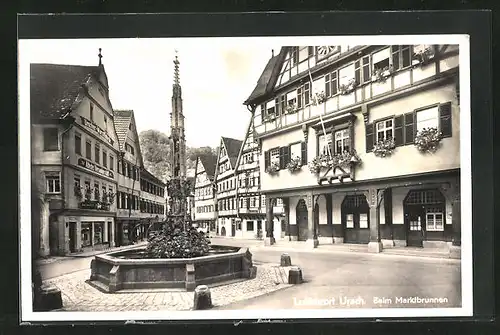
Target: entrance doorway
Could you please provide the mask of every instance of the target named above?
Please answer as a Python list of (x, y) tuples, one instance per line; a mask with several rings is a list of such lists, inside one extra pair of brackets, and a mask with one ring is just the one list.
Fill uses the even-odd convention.
[(221, 230), (221, 236), (226, 236), (226, 231), (225, 227), (222, 227)]
[(235, 237), (236, 231), (236, 224), (234, 219), (232, 219), (231, 222), (231, 236), (234, 237)]
[(111, 241), (112, 243), (111, 238), (112, 234), (111, 233), (112, 226), (112, 222), (107, 222), (107, 240), (110, 246), (111, 246)]
[(369, 207), (365, 195), (349, 195), (344, 198), (341, 207), (341, 219), (344, 232), (344, 242), (348, 243), (365, 244), (369, 243), (370, 236), (369, 227)]
[(403, 201), (405, 225), (407, 230), (407, 246), (416, 247), (423, 247), (423, 240), (434, 240), (443, 241), (445, 232), (445, 220), (444, 216), (446, 200), (440, 191), (436, 189), (429, 190), (411, 190)]
[(305, 202), (304, 199), (300, 199), (296, 207), (296, 221), (298, 232), (297, 231), (299, 241), (306, 241), (308, 237), (308, 210)]
[(69, 222), (69, 245), (70, 253), (73, 253), (77, 251), (76, 240), (77, 240), (76, 229), (76, 222)]

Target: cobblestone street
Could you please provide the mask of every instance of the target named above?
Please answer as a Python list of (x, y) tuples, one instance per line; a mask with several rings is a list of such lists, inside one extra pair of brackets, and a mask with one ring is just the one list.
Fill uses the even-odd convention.
[[(43, 283), (58, 286), (62, 293), (64, 311), (90, 311), (94, 312), (113, 311), (148, 311), (171, 310), (180, 311), (191, 310), (193, 303), (194, 293), (178, 290), (137, 290), (129, 291), (125, 290), (114, 294), (103, 293), (85, 282), (90, 276), (90, 268), (47, 280)], [(223, 306), (264, 295), (292, 286), (287, 284), (288, 272), (289, 268), (282, 267), (272, 264), (258, 265), (257, 275), (255, 279), (238, 282), (211, 288), (212, 301), (215, 306)]]

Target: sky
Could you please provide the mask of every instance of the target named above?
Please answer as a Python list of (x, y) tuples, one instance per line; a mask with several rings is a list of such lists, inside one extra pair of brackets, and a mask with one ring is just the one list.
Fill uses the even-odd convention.
[(243, 103), (251, 93), (272, 54), (272, 49), (277, 54), (281, 46), (273, 41), (262, 43), (248, 42), (241, 38), (230, 41), (220, 38), (134, 39), (21, 40), (19, 44), (19, 56), (23, 63), (43, 63), (85, 65), (98, 65), (98, 49), (102, 48), (102, 59), (108, 78), (110, 99), (114, 109), (134, 109), (138, 132), (153, 129), (169, 134), (174, 61), (176, 49), (180, 63), (180, 80), (182, 88), (187, 145), (193, 147), (218, 146), (221, 136), (230, 137), (243, 140), (250, 120), (250, 113)]

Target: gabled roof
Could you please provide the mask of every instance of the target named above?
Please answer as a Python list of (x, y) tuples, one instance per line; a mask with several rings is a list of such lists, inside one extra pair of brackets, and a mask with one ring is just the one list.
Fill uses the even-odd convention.
[(275, 56), (271, 57), (258, 80), (256, 85), (253, 91), (243, 104), (247, 105), (251, 104), (255, 101), (262, 97), (271, 92), (277, 79), (278, 73), (279, 75), (280, 66), (285, 58), (288, 47), (282, 47), (279, 54)]
[(215, 175), (215, 171), (217, 162), (217, 156), (209, 155), (205, 155), (201, 156), (198, 156), (198, 158), (202, 164), (204, 168), (208, 178), (212, 181)]
[(235, 167), (234, 166), (235, 171), (236, 171), (240, 163), (242, 154), (245, 144), (248, 139), (249, 135), (253, 130), (253, 126), (252, 128), (253, 122), (253, 115), (251, 115), (250, 120), (245, 137), (240, 148), (238, 156)]
[(194, 193), (195, 187), (195, 178), (193, 177), (186, 177), (187, 180), (190, 184), (190, 189), (192, 193)]
[(71, 65), (49, 64), (30, 64), (30, 103), (32, 122), (36, 122), (46, 119), (59, 119), (65, 116), (78, 102), (78, 97), (82, 90), (83, 85), (88, 83), (89, 79), (93, 77), (98, 81), (101, 73), (104, 69), (103, 66), (89, 66)]
[[(133, 110), (116, 110), (113, 112), (114, 118), (114, 125), (118, 140), (120, 152), (125, 152), (125, 145), (128, 132), (131, 131), (135, 134), (135, 138), (137, 139), (137, 153), (139, 160), (139, 165), (143, 166), (142, 154), (139, 142), (139, 138), (135, 124), (135, 119)], [(129, 128), (132, 123), (132, 129), (130, 130)]]
[(162, 186), (163, 187), (167, 186), (166, 185), (163, 181), (155, 176), (146, 169), (143, 166), (140, 171), (141, 175), (141, 177), (145, 177), (144, 178), (152, 181)]
[(241, 140), (226, 137), (222, 137), (222, 141), (226, 149), (227, 154), (232, 168), (234, 169), (236, 164), (240, 149), (243, 143)]

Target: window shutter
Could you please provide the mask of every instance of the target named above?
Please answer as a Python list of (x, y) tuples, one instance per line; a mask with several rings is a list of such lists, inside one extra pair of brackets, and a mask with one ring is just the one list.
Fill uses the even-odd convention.
[(280, 147), (280, 156), (279, 154), (280, 162), (280, 169), (284, 169), (285, 167), (285, 159), (286, 147)]
[(446, 102), (448, 103), (442, 104), (439, 106), (440, 128), (441, 134), (442, 132), (442, 137), (451, 137), (452, 135), (452, 123), (451, 106), (451, 102)]
[(305, 142), (301, 142), (301, 161), (302, 165), (306, 165), (307, 163), (307, 143)]
[(394, 138), (396, 146), (400, 146), (404, 145), (403, 128), (403, 121), (404, 115), (399, 115), (395, 117), (394, 122)]
[(374, 143), (374, 124), (372, 123), (367, 123), (369, 124), (365, 124), (366, 148), (366, 152), (368, 152), (372, 151)]
[(284, 168), (286, 168), (286, 166), (290, 161), (290, 146), (288, 146), (283, 148), (284, 150)]
[(250, 208), (250, 198), (246, 198), (246, 207), (247, 209)]
[(270, 164), (270, 155), (269, 151), (265, 151), (264, 153), (265, 167), (266, 171), (269, 166)]
[(413, 112), (405, 114), (404, 115), (404, 124), (405, 144), (410, 144), (414, 143), (415, 133), (415, 121), (414, 123), (415, 113)]

